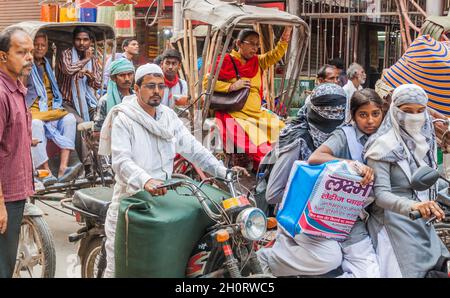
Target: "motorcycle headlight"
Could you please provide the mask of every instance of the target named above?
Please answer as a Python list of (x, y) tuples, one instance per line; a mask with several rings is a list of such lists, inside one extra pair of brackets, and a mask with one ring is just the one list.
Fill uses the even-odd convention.
[(237, 222), (239, 225), (243, 236), (248, 239), (254, 241), (258, 240), (263, 237), (266, 231), (266, 217), (262, 210), (255, 208), (247, 208), (239, 213), (237, 218)]

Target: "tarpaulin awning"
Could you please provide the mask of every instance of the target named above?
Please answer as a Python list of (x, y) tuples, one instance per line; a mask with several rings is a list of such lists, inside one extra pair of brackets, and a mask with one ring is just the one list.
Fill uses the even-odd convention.
[(76, 26), (88, 26), (89, 28), (95, 36), (96, 40), (103, 40), (104, 36), (107, 39), (115, 39), (115, 33), (114, 29), (110, 26), (106, 24), (96, 23), (73, 22), (61, 23), (49, 22), (31, 21), (27, 21), (14, 24), (6, 28), (14, 27), (18, 27), (26, 31), (31, 37), (33, 40), (37, 33), (41, 31), (46, 33), (49, 39), (64, 42), (72, 43), (72, 37), (73, 31)]
[(296, 24), (304, 26), (305, 24), (303, 20), (297, 16), (284, 11), (281, 11), (275, 8), (267, 8), (240, 4), (233, 2), (225, 2), (218, 0), (185, 0), (183, 13), (185, 18), (210, 24), (219, 29), (225, 31), (239, 23), (242, 24), (267, 23), (276, 23), (280, 25), (291, 25)]

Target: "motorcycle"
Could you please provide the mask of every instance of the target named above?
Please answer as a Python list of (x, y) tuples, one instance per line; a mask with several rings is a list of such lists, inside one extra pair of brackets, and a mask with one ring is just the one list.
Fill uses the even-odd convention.
[[(238, 177), (233, 171), (229, 171), (225, 179), (220, 180), (228, 186), (231, 197), (223, 200), (220, 204), (205, 195), (201, 190), (202, 185), (218, 178), (209, 178), (197, 185), (187, 179), (173, 179), (158, 187), (170, 189), (187, 188), (198, 200), (202, 208), (214, 223), (199, 240), (191, 254), (186, 269), (186, 277), (230, 277), (234, 278), (245, 277), (274, 277), (264, 273), (255, 254), (256, 243), (266, 234), (267, 219), (263, 211), (255, 207), (256, 204), (252, 198), (240, 195), (236, 190), (235, 185)], [(69, 236), (69, 241), (73, 242), (80, 241), (80, 247), (78, 251), (82, 267), (82, 277), (101, 277), (106, 266), (104, 222), (109, 201), (112, 196), (112, 189), (101, 187), (86, 189), (76, 191), (73, 198), (60, 201), (63, 207), (72, 210), (80, 221), (85, 223), (84, 227)], [(175, 175), (173, 177), (184, 177)]]
[(72, 243), (80, 242), (77, 254), (81, 263), (81, 278), (102, 278), (106, 265), (106, 259), (105, 244), (106, 238), (104, 226), (107, 212), (113, 193), (113, 189), (108, 187), (101, 186), (99, 187), (82, 189), (75, 192), (73, 198), (63, 199), (60, 203), (62, 207), (71, 210), (74, 214), (77, 222), (83, 225), (78, 231), (69, 235), (68, 240)]
[[(413, 175), (411, 181), (411, 185), (414, 190), (419, 191), (423, 191), (429, 189), (433, 185), (440, 179), (441, 179), (449, 183), (449, 187), (441, 190), (437, 193), (436, 202), (444, 212), (446, 217), (443, 222), (436, 222), (436, 216), (432, 216), (425, 224), (429, 225), (433, 224), (436, 231), (438, 235), (441, 239), (450, 252), (450, 223), (447, 221), (450, 216), (450, 181), (444, 177), (437, 171), (427, 166), (421, 166)], [(422, 217), (421, 213), (418, 211), (410, 211), (409, 216), (413, 221)]]
[[(232, 171), (228, 171), (226, 178), (220, 180), (227, 185), (231, 195), (228, 199), (224, 198), (220, 205), (200, 191), (200, 187), (209, 180), (202, 181), (198, 186), (187, 180), (170, 181), (160, 187), (175, 190), (180, 187), (187, 187), (198, 200), (205, 212), (215, 223), (207, 229), (206, 233), (199, 241), (190, 256), (186, 272), (186, 277), (229, 277), (233, 278), (250, 277), (273, 277), (264, 273), (258, 260), (254, 249), (257, 242), (265, 235), (267, 227), (267, 219), (263, 211), (256, 207), (256, 203), (253, 198), (241, 195), (236, 191), (235, 184), (238, 176)], [(214, 208), (208, 206), (207, 201), (213, 204)]]

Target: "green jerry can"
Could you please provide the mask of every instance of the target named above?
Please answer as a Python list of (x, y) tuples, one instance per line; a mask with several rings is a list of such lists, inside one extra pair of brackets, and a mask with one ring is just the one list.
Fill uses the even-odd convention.
[[(205, 234), (206, 228), (213, 224), (212, 220), (206, 215), (197, 198), (191, 195), (191, 191), (184, 187), (180, 187), (175, 191), (170, 189), (165, 196), (154, 196), (144, 191), (138, 193), (131, 197), (121, 200), (117, 224), (115, 243), (115, 277), (141, 277), (164, 278), (185, 278), (185, 272), (190, 255), (198, 241)], [(220, 203), (223, 197), (227, 198), (231, 196), (223, 191), (210, 185), (205, 184), (200, 188), (215, 202)]]

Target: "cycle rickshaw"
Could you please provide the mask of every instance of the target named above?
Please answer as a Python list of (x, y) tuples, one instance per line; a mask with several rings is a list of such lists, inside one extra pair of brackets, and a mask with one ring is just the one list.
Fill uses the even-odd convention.
[[(59, 201), (65, 197), (71, 197), (76, 190), (93, 187), (97, 185), (110, 186), (113, 182), (113, 175), (105, 176), (106, 168), (101, 162), (97, 152), (98, 142), (93, 134), (93, 122), (85, 122), (78, 125), (76, 147), (80, 148), (81, 143), (85, 144), (88, 151), (85, 158), (81, 160), (81, 164), (91, 166), (92, 177), (76, 178), (66, 183), (57, 183), (47, 187), (43, 187), (37, 182), (35, 194), (29, 198), (25, 208), (21, 231), (17, 261), (14, 276), (45, 277), (54, 277), (56, 266), (55, 248), (51, 231), (43, 218), (44, 212), (34, 204), (36, 200), (62, 212), (73, 215), (47, 204), (45, 200), (54, 200)], [(42, 32), (48, 36), (49, 50), (47, 57), (52, 65), (53, 71), (57, 71), (57, 59), (62, 51), (72, 46), (72, 33), (75, 27), (80, 26), (88, 27), (93, 33), (93, 45), (95, 56), (102, 72), (102, 79), (107, 56), (107, 48), (108, 40), (113, 40), (112, 55), (114, 60), (116, 42), (114, 29), (107, 24), (74, 22), (68, 23), (51, 23), (30, 21), (18, 23), (9, 27), (18, 27), (24, 30), (34, 39), (37, 34)], [(56, 146), (49, 141), (47, 148), (50, 167), (53, 171), (58, 162), (58, 158), (54, 158)], [(76, 150), (70, 154), (69, 165), (79, 160), (80, 150)], [(39, 171), (35, 171), (37, 177)], [(100, 82), (103, 89), (104, 84)], [(102, 90), (98, 94), (103, 94)]]

